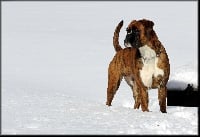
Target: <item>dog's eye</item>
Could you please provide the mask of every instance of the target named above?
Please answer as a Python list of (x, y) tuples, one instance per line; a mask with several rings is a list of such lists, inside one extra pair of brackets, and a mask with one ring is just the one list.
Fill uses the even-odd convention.
[(140, 31), (139, 30), (135, 28), (133, 31), (134, 34), (138, 34)]
[(128, 28), (127, 29), (126, 28), (127, 34), (131, 34), (132, 33), (132, 29)]

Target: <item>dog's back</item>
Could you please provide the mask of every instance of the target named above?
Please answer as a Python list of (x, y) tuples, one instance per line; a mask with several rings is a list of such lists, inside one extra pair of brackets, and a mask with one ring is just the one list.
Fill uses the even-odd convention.
[(116, 69), (122, 70), (122, 68), (126, 68), (127, 70), (127, 68), (131, 70), (135, 65), (136, 58), (139, 56), (136, 48), (133, 48), (129, 47), (127, 48), (123, 48), (125, 49), (118, 50), (113, 58), (113, 59), (110, 64), (111, 65), (110, 68), (112, 65), (117, 66), (119, 67), (113, 67)]

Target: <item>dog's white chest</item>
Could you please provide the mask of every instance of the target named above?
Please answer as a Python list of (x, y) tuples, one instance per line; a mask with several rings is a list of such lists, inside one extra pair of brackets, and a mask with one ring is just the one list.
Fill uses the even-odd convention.
[(159, 75), (163, 76), (164, 75), (164, 71), (161, 69), (157, 67), (158, 60), (158, 56), (157, 58), (156, 55), (155, 51), (151, 49), (151, 48), (146, 45), (144, 46), (140, 48), (139, 48), (141, 55), (143, 58), (143, 66), (141, 70), (140, 71), (140, 76), (144, 85), (149, 88), (152, 86), (152, 78), (153, 76), (156, 77)]

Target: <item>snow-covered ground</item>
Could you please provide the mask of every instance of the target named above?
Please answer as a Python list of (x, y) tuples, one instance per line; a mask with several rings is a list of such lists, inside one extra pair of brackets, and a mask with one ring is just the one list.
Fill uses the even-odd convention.
[(188, 107), (168, 106), (166, 114), (159, 112), (159, 108), (156, 90), (149, 90), (149, 96), (150, 100), (149, 105), (150, 112), (144, 112), (133, 109), (133, 102), (132, 93), (130, 89), (123, 80), (110, 108), (105, 105), (107, 84), (107, 71), (108, 65), (115, 53), (112, 43), (113, 34), (115, 27), (120, 20), (124, 19), (124, 25), (120, 33), (120, 40), (121, 46), (126, 33), (125, 28), (132, 19), (140, 19), (144, 18), (152, 20), (155, 24), (154, 28), (160, 40), (165, 47), (169, 56), (171, 68), (171, 73), (168, 87), (171, 88), (177, 87), (184, 88), (187, 83), (191, 83), (196, 87), (198, 86), (197, 81), (198, 76), (197, 69), (197, 2), (118, 2), (79, 2), (1, 2), (2, 38), (1, 52), (2, 62), (1, 117), (2, 121), (1, 126), (2, 134), (104, 134), (184, 134), (198, 135), (198, 108), (194, 107)]

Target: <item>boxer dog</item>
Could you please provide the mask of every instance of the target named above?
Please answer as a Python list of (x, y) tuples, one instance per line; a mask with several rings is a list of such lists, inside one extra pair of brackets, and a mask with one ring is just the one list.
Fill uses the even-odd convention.
[(153, 89), (158, 88), (158, 98), (161, 112), (166, 114), (166, 101), (167, 89), (166, 85), (168, 81), (170, 72), (170, 66), (168, 56), (163, 46), (159, 40), (153, 28), (154, 22), (144, 19), (141, 20), (133, 20), (128, 26), (126, 30), (127, 34), (125, 39), (124, 44), (126, 48), (122, 49), (118, 41), (119, 35), (120, 30), (123, 25), (123, 20), (119, 23), (115, 30), (113, 38), (113, 43), (116, 53), (112, 61), (110, 62), (108, 70), (108, 79), (107, 96), (107, 100), (106, 105), (111, 106), (112, 101), (116, 92), (119, 86), (123, 77), (127, 83), (131, 88), (133, 92), (133, 96), (135, 101), (134, 109), (139, 109), (141, 104), (142, 111), (149, 111), (148, 106), (148, 89)]

